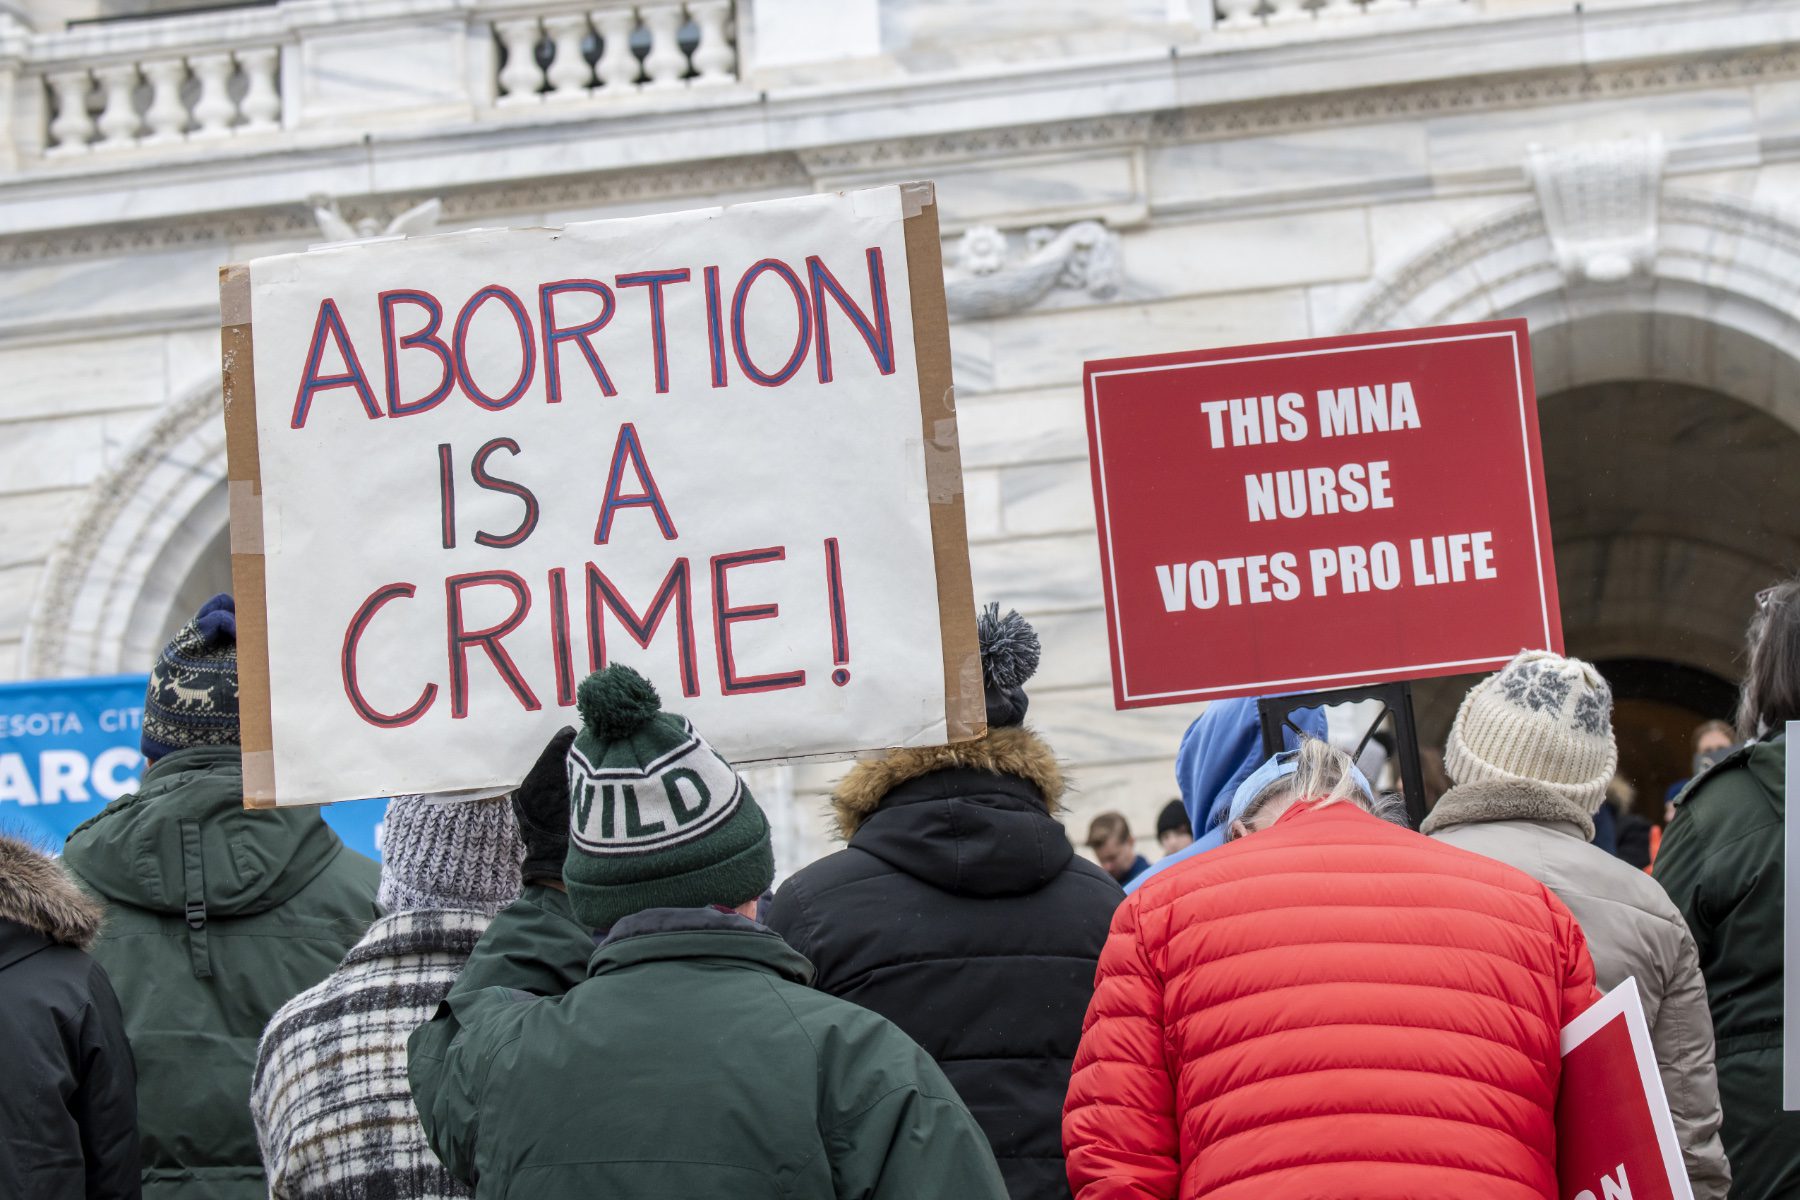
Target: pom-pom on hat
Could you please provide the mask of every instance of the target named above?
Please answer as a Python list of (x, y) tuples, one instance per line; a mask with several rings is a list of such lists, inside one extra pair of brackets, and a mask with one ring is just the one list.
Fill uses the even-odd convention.
[(761, 895), (773, 881), (774, 867), (768, 822), (738, 773), (704, 741), (685, 717), (663, 711), (655, 688), (633, 669), (617, 663), (585, 679), (576, 693), (582, 725), (569, 749), (570, 840), (562, 875), (577, 918), (594, 930), (604, 930), (631, 913), (658, 907), (736, 906)]
[(1606, 681), (1591, 664), (1545, 651), (1524, 651), (1501, 671), (1475, 684), (1462, 703), (1446, 744), (1445, 770), (1457, 785), (1490, 780), (1522, 779), (1542, 784), (1591, 813), (1598, 809), (1617, 767), (1617, 752), (1612, 725), (1612, 693)]
[(234, 601), (230, 594), (220, 594), (207, 601), (164, 647), (150, 674), (142, 723), (141, 748), (146, 758), (159, 759), (178, 750), (201, 746), (227, 746), (239, 743), (237, 656)]
[(1017, 726), (1023, 722), (1029, 703), (1022, 686), (1036, 673), (1041, 657), (1041, 646), (1035, 630), (1017, 611), (1010, 611), (1002, 618), (997, 602), (986, 606), (978, 616), (977, 629), (983, 675), (988, 727)]

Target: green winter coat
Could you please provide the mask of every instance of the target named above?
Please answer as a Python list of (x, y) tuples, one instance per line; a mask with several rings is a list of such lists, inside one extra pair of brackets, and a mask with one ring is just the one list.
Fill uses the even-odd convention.
[(247, 1101), (258, 1039), (274, 1010), (330, 973), (377, 915), (378, 866), (344, 847), (315, 810), (249, 811), (243, 807), (239, 749), (207, 746), (175, 752), (151, 765), (137, 794), (120, 798), (71, 834), (63, 856), (68, 869), (107, 907), (101, 938), (91, 953), (105, 967), (120, 1001), (136, 1065), (145, 1200), (248, 1200), (268, 1194)]
[[(570, 923), (557, 932), (529, 898), (498, 916), (434, 1019), (414, 1033), (409, 1044), (409, 1076), (420, 1116), (435, 1153), (484, 1200), (727, 1198), (734, 1200), (1007, 1200), (1004, 1186), (984, 1135), (931, 1058), (883, 1017), (807, 987), (811, 966), (773, 933), (738, 916), (707, 909), (653, 909), (624, 919), (599, 948)], [(548, 988), (586, 955), (586, 976), (565, 995), (541, 999), (515, 989)], [(515, 953), (533, 945), (547, 956), (534, 967)]]
[(1800, 1194), (1800, 1113), (1782, 1113), (1782, 1047), (1785, 736), (1736, 750), (1696, 779), (1684, 793), (1656, 860), (1654, 874), (1681, 910), (1697, 944), (1715, 1031), (1717, 1076), (1723, 1112), (1722, 1138), (1731, 1166), (1733, 1200), (1788, 1200)]

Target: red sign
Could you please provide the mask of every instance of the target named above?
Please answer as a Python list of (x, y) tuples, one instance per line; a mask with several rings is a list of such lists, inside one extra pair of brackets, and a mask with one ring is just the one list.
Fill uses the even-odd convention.
[(1526, 326), (1515, 320), (1093, 362), (1084, 368), (1090, 454), (1118, 708), (1328, 688), (1498, 669), (1520, 650), (1563, 648)]
[(1561, 1200), (1693, 1200), (1635, 981), (1628, 979), (1562, 1030), (1563, 1065), (1557, 1108), (1557, 1165)]

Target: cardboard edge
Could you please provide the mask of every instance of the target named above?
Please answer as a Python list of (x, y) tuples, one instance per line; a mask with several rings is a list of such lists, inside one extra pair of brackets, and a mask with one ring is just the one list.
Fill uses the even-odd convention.
[(943, 655), (946, 739), (952, 743), (972, 740), (986, 733), (986, 712), (969, 557), (940, 237), (933, 185), (925, 181), (899, 184), (904, 206), (903, 232), (907, 258), (911, 311)]
[(246, 808), (266, 808), (278, 805), (274, 774), (269, 676), (268, 635), (259, 449), (256, 416), (250, 268), (241, 262), (220, 268), (221, 372), (230, 502), (231, 562), (237, 625), (238, 678), (244, 801)]

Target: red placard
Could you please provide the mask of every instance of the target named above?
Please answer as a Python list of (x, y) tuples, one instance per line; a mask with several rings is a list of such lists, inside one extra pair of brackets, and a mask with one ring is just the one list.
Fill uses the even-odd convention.
[(1521, 649), (1563, 649), (1526, 324), (1511, 320), (1093, 362), (1084, 371), (1092, 472), (1117, 706), (1122, 708), (1328, 688), (1497, 669)]
[(1561, 1200), (1693, 1200), (1655, 1058), (1635, 979), (1627, 979), (1562, 1031), (1562, 1070), (1557, 1107), (1557, 1165)]

